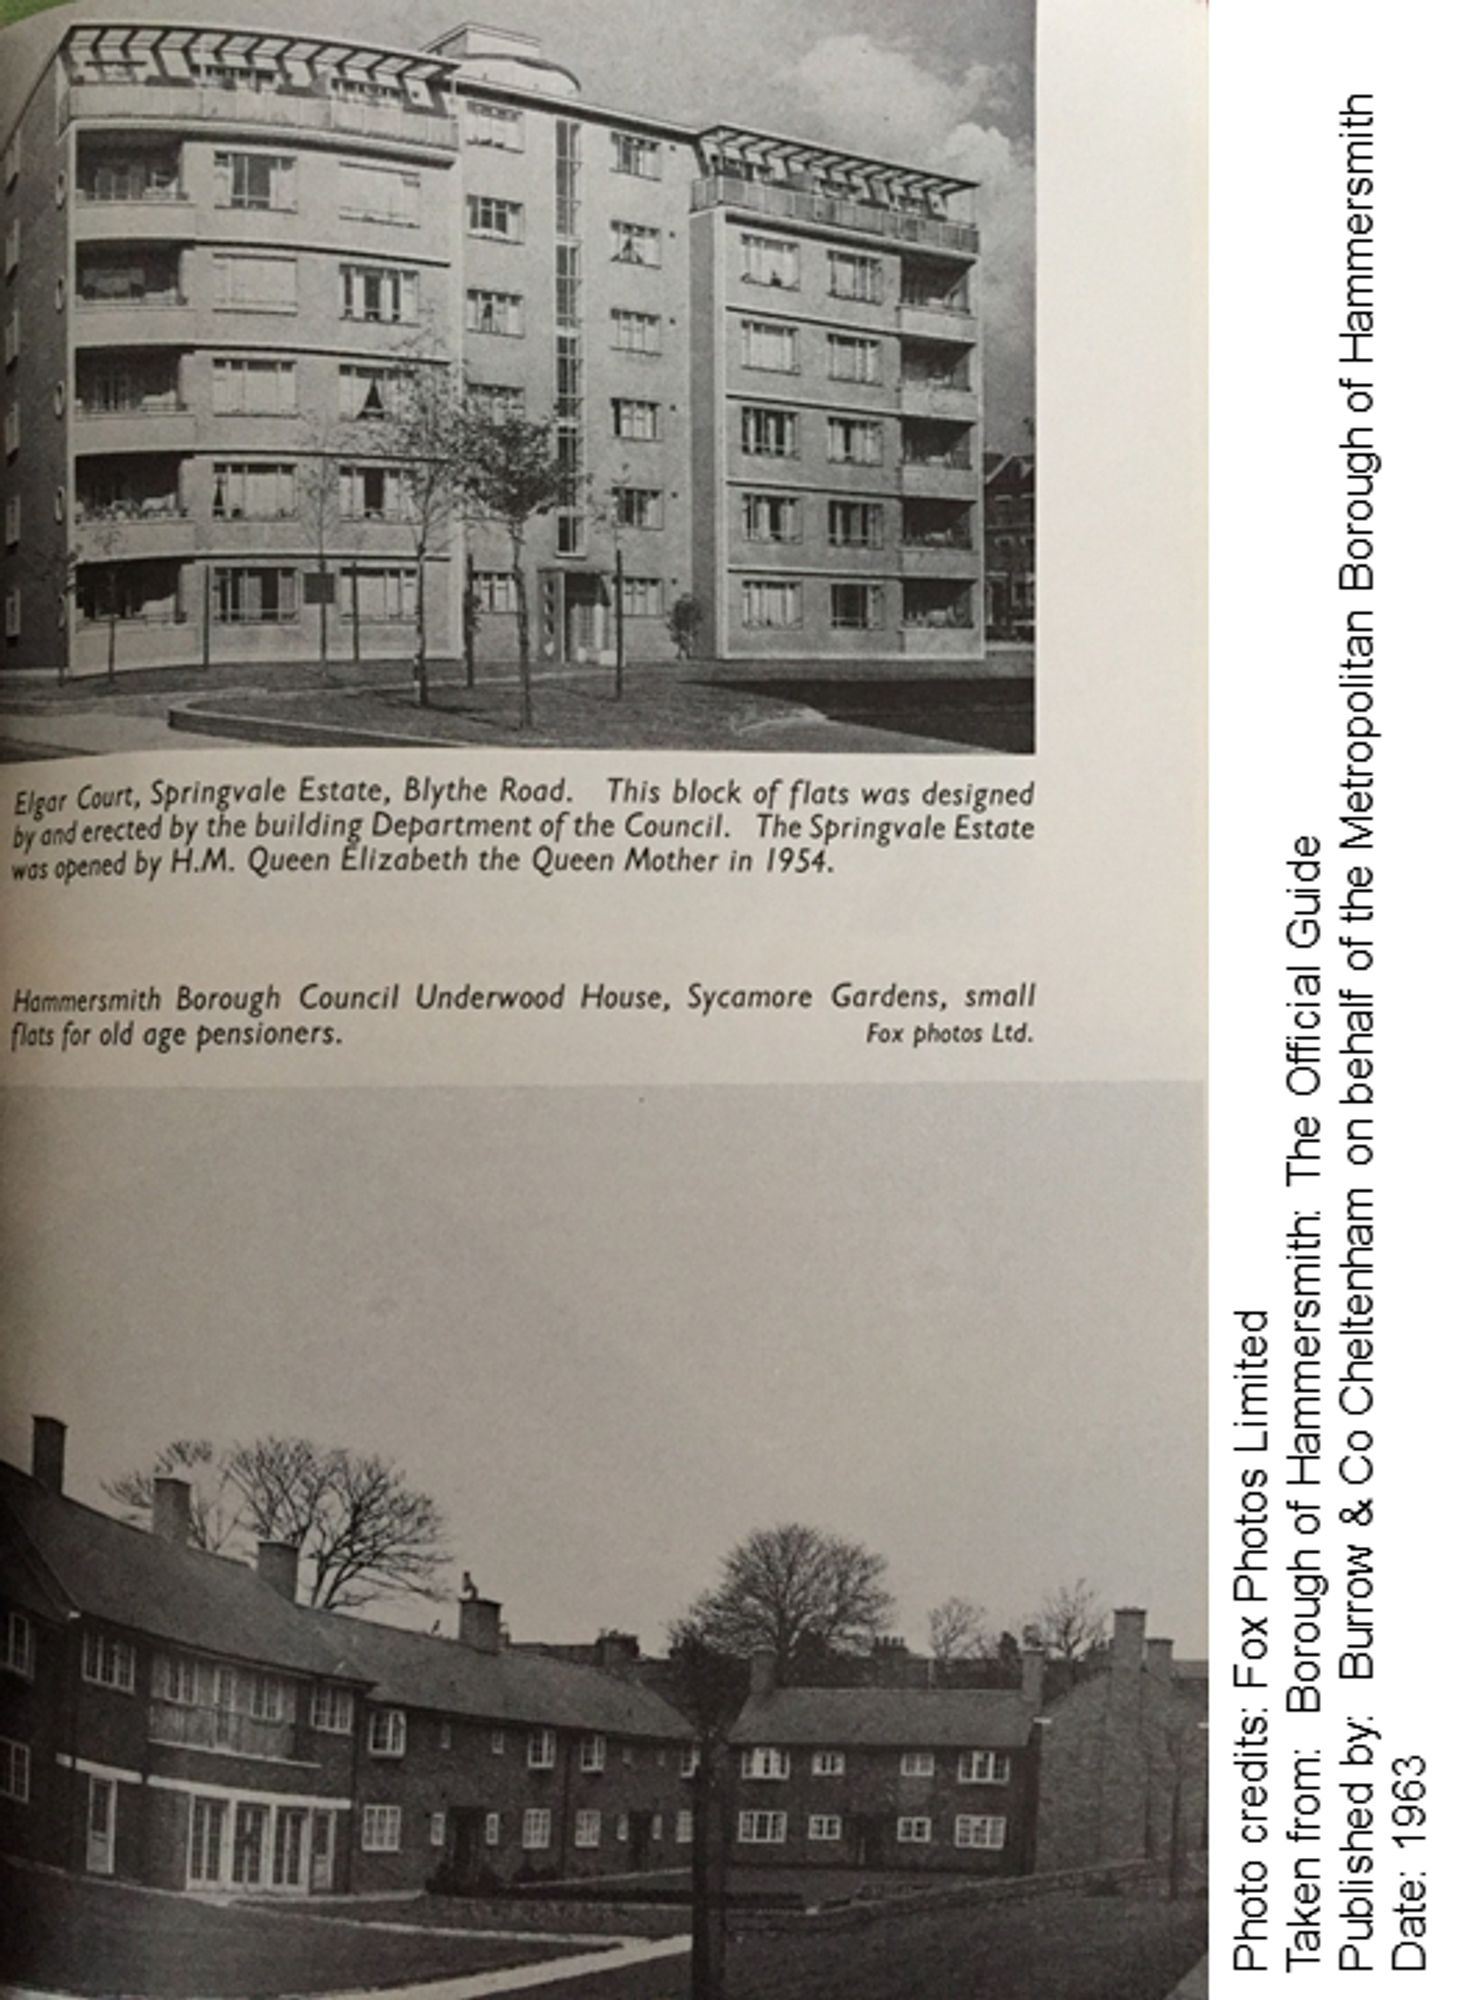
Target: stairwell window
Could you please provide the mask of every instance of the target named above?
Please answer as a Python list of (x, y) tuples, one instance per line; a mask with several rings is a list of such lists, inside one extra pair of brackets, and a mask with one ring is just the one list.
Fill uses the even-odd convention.
[(131, 1642), (96, 1632), (86, 1632), (83, 1642), (82, 1676), (85, 1681), (130, 1694), (135, 1688), (136, 1660), (135, 1648)]
[(6, 1614), (3, 1631), (3, 1646), (0, 1650), (0, 1668), (27, 1678), (34, 1677), (34, 1629), (29, 1619), (22, 1613), (13, 1611)]
[(516, 293), (472, 288), (467, 295), (467, 330), (484, 334), (519, 337), (524, 334), (524, 296)]
[(554, 1768), (556, 1761), (556, 1732), (552, 1729), (533, 1729), (528, 1738), (526, 1763), (529, 1769), (545, 1770)]
[(1005, 1847), (1007, 1822), (1004, 1816), (959, 1815), (955, 1819), (954, 1838), (955, 1846), (961, 1849), (1000, 1850)]
[(525, 209), (522, 203), (484, 195), (470, 195), (467, 199), (469, 234), (481, 238), (514, 244), (523, 242), (525, 231)]
[(791, 239), (745, 233), (742, 239), (743, 257), (741, 270), (744, 280), (749, 283), (785, 289), (798, 289), (800, 281), (799, 245)]
[(224, 207), (296, 212), (295, 172), (296, 162), (292, 156), (228, 150), (214, 153), (214, 199), (217, 206)]
[(297, 312), (297, 260), (291, 256), (231, 252), (214, 256), (214, 300), (220, 308), (291, 314)]
[(605, 1770), (607, 1749), (606, 1738), (599, 1734), (583, 1737), (579, 1752), (580, 1769), (586, 1773), (597, 1773)]
[(341, 267), (341, 314), (345, 320), (403, 324), (414, 324), (419, 318), (419, 277), (416, 271), (384, 266), (346, 264)]

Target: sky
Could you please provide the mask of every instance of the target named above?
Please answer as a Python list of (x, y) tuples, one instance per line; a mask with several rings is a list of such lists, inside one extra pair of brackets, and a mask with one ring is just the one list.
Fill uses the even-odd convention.
[(924, 1648), (929, 1608), (952, 1593), (983, 1603), (995, 1628), (1018, 1628), (1049, 1590), (1086, 1576), (1104, 1605), (1139, 1604), (1184, 1655), (1204, 1653), (1205, 1506), (1202, 1108), (1197, 1088), (1178, 1085), (979, 1086), (975, 1088), (6, 1092), (0, 1134), (0, 1268), (6, 1270), (2, 1455), (27, 1465), (31, 1411), (69, 1423), (69, 1491), (99, 1505), (101, 1477), (141, 1465), (175, 1436), (245, 1439), (273, 1431), (388, 1454), (446, 1510), (455, 1554), (521, 1639), (579, 1640), (621, 1626), (654, 1645), (745, 1533), (794, 1519), (863, 1541), (888, 1559), (900, 1633)]
[[(596, 0), (441, 0), (352, 0), (348, 7), (312, 0), (171, 0), (158, 19), (305, 27), (343, 21), (360, 38), (417, 47), (468, 19), (536, 34), (547, 52), (579, 74), (587, 100), (692, 124), (734, 120), (946, 171), (980, 183), (988, 443), (999, 448), (1026, 448), (1033, 411), (1033, 0), (752, 0), (621, 0), (609, 7)], [(8, 127), (21, 95), (69, 19), (145, 19), (151, 10), (134, 0), (96, 0), (96, 4), (52, 9), (15, 26), (6, 42), (6, 81), (0, 85), (0, 128)]]

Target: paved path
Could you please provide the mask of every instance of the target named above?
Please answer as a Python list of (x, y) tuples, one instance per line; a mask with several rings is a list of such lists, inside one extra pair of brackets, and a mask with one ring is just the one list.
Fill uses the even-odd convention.
[(17, 714), (0, 710), (0, 763), (12, 758), (57, 757), (160, 750), (217, 749), (224, 746), (217, 738), (171, 729), (164, 718), (93, 710), (70, 711), (58, 704), (42, 714)]

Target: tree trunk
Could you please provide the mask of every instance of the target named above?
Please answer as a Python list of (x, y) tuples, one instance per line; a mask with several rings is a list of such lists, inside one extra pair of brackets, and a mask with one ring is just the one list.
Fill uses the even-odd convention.
[(520, 727), (524, 733), (533, 730), (534, 720), (530, 642), (530, 624), (523, 559), (522, 536), (514, 531), (511, 536), (512, 548), (512, 571), (514, 587), (517, 630), (520, 695)]
[(463, 602), (463, 632), (465, 652), (466, 686), (474, 689), (476, 677), (476, 593), (475, 570), (473, 559), (468, 554), (466, 566), (466, 581)]
[(430, 697), (427, 652), (426, 577), (425, 555), (423, 548), (417, 554), (416, 574), (417, 588), (416, 621), (416, 650), (415, 673), (418, 705), (423, 708), (430, 706)]
[(319, 616), (319, 663), (322, 679), (327, 681), (329, 664), (327, 615), (327, 607), (324, 591), (324, 583), (328, 573), (326, 560), (321, 556), (318, 566), (320, 585)]

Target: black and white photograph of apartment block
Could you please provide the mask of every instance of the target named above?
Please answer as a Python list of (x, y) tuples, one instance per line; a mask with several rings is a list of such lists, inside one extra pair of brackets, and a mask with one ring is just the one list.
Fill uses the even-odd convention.
[[(431, 705), (430, 739), (719, 747), (751, 735), (757, 748), (1032, 749), (1032, 5), (1026, 0), (865, 8), (834, 0), (773, 18), (766, 8), (553, 7), (503, 0), (489, 25), (453, 25), (440, 6), (257, 3), (244, 19), (179, 25), (61, 8), (13, 30), (4, 98), (4, 526), (0, 704), (41, 703), (63, 748), (140, 747), (197, 740), (237, 688), (232, 735), (267, 709), (328, 736), (342, 720), (419, 735), (406, 710)], [(447, 455), (445, 417), (470, 409), (479, 471), (481, 427), (519, 426), (506, 480), (421, 477)], [(1018, 536), (990, 527), (1012, 479)], [(510, 697), (527, 673), (537, 685), (520, 713)]]

